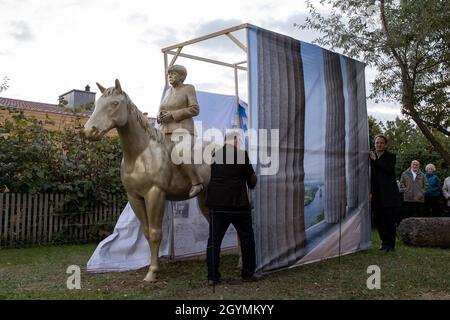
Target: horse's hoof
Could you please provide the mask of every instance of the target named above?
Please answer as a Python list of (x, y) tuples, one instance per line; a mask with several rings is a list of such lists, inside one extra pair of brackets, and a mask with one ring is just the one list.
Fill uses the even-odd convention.
[(143, 280), (143, 281), (148, 282), (156, 282), (156, 274), (150, 271)]

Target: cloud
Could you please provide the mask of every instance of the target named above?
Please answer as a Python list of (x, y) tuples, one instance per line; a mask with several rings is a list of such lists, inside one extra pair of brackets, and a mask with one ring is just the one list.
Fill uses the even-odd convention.
[(397, 116), (401, 117), (401, 109), (399, 105), (398, 104), (390, 103), (385, 103), (381, 104), (373, 102), (372, 100), (368, 100), (367, 103), (367, 110), (368, 114), (373, 116), (378, 120), (385, 122), (389, 120), (394, 120)]
[(34, 37), (31, 27), (27, 22), (23, 21), (13, 21), (9, 23), (12, 29), (10, 33), (11, 36), (15, 39), (20, 42), (24, 42), (31, 41), (35, 38)]
[(148, 17), (146, 15), (139, 13), (134, 13), (130, 15), (129, 16), (127, 20), (128, 24), (135, 26), (146, 25), (148, 21)]
[(235, 19), (215, 19), (200, 24), (195, 30), (195, 32), (198, 36), (202, 36), (211, 33), (219, 31), (245, 23), (241, 20)]
[(150, 44), (155, 45), (161, 48), (165, 47), (184, 41), (181, 33), (176, 29), (169, 27), (152, 26), (152, 27), (146, 29), (143, 33), (143, 35), (140, 41), (146, 44)]
[(308, 14), (304, 12), (298, 12), (290, 15), (286, 19), (265, 20), (261, 20), (260, 23), (261, 23), (260, 27), (283, 34), (287, 35), (299, 40), (306, 42), (312, 42), (316, 38), (320, 36), (320, 33), (314, 30), (304, 30), (300, 29), (295, 25), (301, 25), (305, 23)]
[[(209, 34), (239, 25), (244, 23), (244, 21), (236, 19), (214, 19), (201, 24), (195, 29), (194, 34), (192, 38), (203, 36)], [(214, 38), (201, 42), (201, 49), (213, 49), (215, 50), (220, 49), (221, 56), (223, 54), (235, 52), (240, 49), (229, 39), (225, 36), (222, 36)], [(234, 36), (243, 43), (245, 43), (245, 39), (238, 32), (234, 32), (233, 35)]]

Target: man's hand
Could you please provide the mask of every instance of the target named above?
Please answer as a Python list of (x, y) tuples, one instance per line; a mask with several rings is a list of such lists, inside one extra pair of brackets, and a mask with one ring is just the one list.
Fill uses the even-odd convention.
[(370, 153), (370, 158), (375, 161), (376, 160), (376, 156), (374, 152), (372, 150)]
[(171, 121), (172, 119), (173, 121), (173, 117), (171, 113), (167, 111), (161, 111), (158, 116), (158, 121), (161, 123), (166, 123)]

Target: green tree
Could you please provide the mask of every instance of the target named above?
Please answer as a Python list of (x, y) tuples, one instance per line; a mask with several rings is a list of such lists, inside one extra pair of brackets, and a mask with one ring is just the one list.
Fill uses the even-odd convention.
[[(450, 174), (450, 169), (440, 155), (435, 150), (428, 140), (423, 135), (417, 127), (409, 119), (397, 117), (394, 121), (387, 121), (384, 127), (384, 131), (389, 140), (388, 149), (397, 154), (396, 173), (399, 175), (410, 166), (412, 160), (418, 160), (421, 164), (421, 169), (424, 171), (426, 163), (433, 163), (437, 169), (436, 174), (440, 177), (441, 181)], [(450, 150), (450, 141), (441, 133), (435, 129), (433, 129), (433, 133), (440, 143), (448, 150)]]
[(448, 139), (450, 123), (450, 80), (449, 76), (450, 58), (450, 2), (443, 0), (396, 0), (392, 1), (356, 0), (352, 1), (342, 0), (322, 0), (321, 4), (326, 3), (332, 6), (333, 10), (329, 16), (323, 16), (311, 2), (307, 1), (310, 15), (300, 28), (317, 30), (323, 35), (314, 42), (332, 49), (341, 48), (344, 54), (363, 60), (369, 65), (375, 67), (378, 72), (373, 84), (371, 98), (394, 101), (401, 101), (402, 113), (412, 119), (426, 138), (450, 167), (450, 154), (436, 135), (438, 131)]
[(369, 130), (369, 134), (370, 148), (374, 148), (374, 144), (375, 136), (384, 132), (384, 127), (382, 122), (377, 120), (376, 118), (370, 115), (368, 117)]

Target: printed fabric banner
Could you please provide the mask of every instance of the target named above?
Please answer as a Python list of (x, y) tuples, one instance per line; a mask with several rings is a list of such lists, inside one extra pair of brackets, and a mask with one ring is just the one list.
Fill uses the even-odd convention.
[[(360, 62), (307, 43), (251, 25), (248, 31), (250, 93), (249, 97), (250, 117), (249, 129), (266, 129), (270, 137), (276, 129), (279, 137), (278, 170), (273, 174), (263, 174), (264, 164), (257, 163), (258, 184), (253, 193), (254, 206), (253, 215), (257, 256), (257, 270), (265, 273), (370, 248), (371, 231), (368, 198), (369, 193), (368, 134), (364, 71), (365, 65)], [(258, 140), (258, 154), (269, 146)]]

